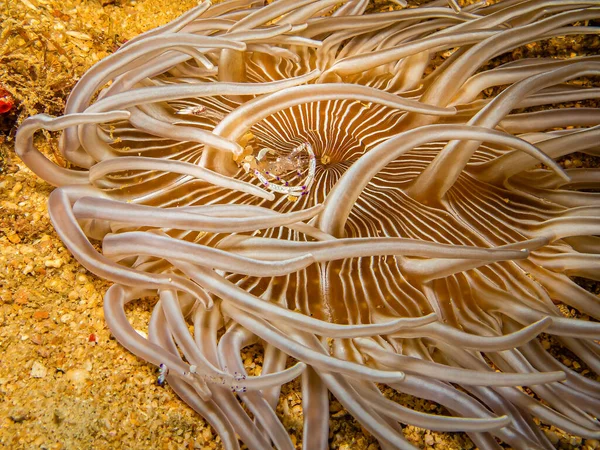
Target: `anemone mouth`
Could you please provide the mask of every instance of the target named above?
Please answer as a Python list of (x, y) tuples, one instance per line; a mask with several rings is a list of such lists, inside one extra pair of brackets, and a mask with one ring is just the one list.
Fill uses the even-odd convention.
[[(237, 0), (213, 5), (206, 2), (174, 22), (131, 41), (87, 73), (72, 92), (63, 118), (35, 117), (25, 120), (17, 137), (16, 152), (37, 174), (58, 187), (48, 200), (51, 219), (66, 247), (92, 272), (115, 283), (105, 296), (105, 317), (114, 336), (136, 355), (160, 367), (159, 383), (169, 382), (178, 394), (216, 428), (228, 450), (240, 448), (236, 435), (250, 448), (294, 448), (274, 409), (283, 384), (301, 376), (304, 413), (304, 448), (327, 448), (327, 403), (329, 390), (385, 448), (411, 448), (400, 432), (399, 422), (446, 431), (466, 431), (479, 448), (496, 449), (498, 438), (516, 448), (551, 448), (533, 418), (580, 436), (598, 438), (598, 382), (562, 365), (538, 344), (541, 331), (553, 335), (592, 372), (598, 372), (599, 300), (577, 285), (568, 276), (599, 280), (599, 194), (582, 190), (599, 187), (597, 169), (563, 170), (555, 160), (576, 150), (598, 157), (598, 111), (548, 106), (598, 97), (597, 89), (573, 82), (600, 73), (599, 57), (515, 61), (495, 68), (481, 69), (490, 59), (527, 43), (555, 36), (595, 33), (595, 28), (575, 25), (600, 15), (594, 1), (566, 5), (551, 1), (509, 1), (485, 7), (477, 4), (459, 12), (440, 6), (367, 14), (365, 0), (350, 0), (338, 9), (332, 1), (280, 0), (265, 6)], [(37, 129), (64, 130), (60, 151), (82, 171), (60, 168), (47, 161), (31, 144)], [(424, 415), (384, 398), (376, 383), (442, 404), (453, 416)], [(123, 310), (128, 302), (150, 294), (160, 298), (148, 326), (148, 340), (135, 333)], [(265, 362), (260, 376), (248, 377), (239, 352), (257, 341), (264, 347)], [(594, 319), (580, 320), (563, 316), (555, 303), (563, 303)], [(483, 98), (482, 91), (503, 86), (495, 97)], [(233, 394), (241, 399), (255, 418), (253, 422)], [(530, 107), (548, 108), (534, 113), (515, 112)], [(102, 252), (96, 252), (90, 241), (102, 241)], [(528, 385), (537, 399), (517, 388)], [(288, 355), (299, 362), (286, 369)], [(431, 60), (447, 52), (441, 65)]]

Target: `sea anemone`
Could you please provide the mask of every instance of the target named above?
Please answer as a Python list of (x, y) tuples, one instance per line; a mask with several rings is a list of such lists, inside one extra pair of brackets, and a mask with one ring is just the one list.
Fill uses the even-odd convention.
[[(497, 449), (501, 440), (516, 449), (554, 448), (537, 424), (550, 424), (580, 437), (600, 438), (600, 386), (593, 373), (600, 374), (600, 301), (570, 278), (600, 279), (600, 168), (563, 168), (556, 160), (574, 152), (599, 156), (600, 111), (580, 103), (599, 97), (589, 78), (600, 74), (600, 57), (525, 58), (498, 65), (498, 57), (522, 46), (558, 36), (597, 34), (590, 22), (600, 17), (598, 1), (506, 0), (490, 6), (478, 3), (460, 10), (438, 1), (420, 7), (367, 13), (368, 0), (278, 0), (267, 5), (255, 0), (232, 0), (217, 4), (203, 3), (171, 23), (136, 37), (89, 70), (71, 91), (63, 118), (37, 115), (23, 121), (16, 139), (16, 152), (34, 172), (56, 187), (47, 204), (53, 225), (68, 249), (90, 271), (115, 283), (105, 294), (105, 318), (114, 337), (134, 354), (160, 367), (159, 383), (168, 382), (178, 395), (216, 429), (226, 449), (239, 449), (238, 437), (249, 449), (295, 448), (275, 411), (282, 385), (301, 376), (304, 449), (328, 447), (328, 396), (329, 392), (386, 448), (414, 448), (403, 436), (400, 423), (441, 431), (465, 431), (481, 449)], [(124, 310), (129, 301), (158, 296), (145, 338), (134, 330)], [(33, 146), (33, 134), (38, 130), (62, 131), (59, 149), (70, 167), (55, 165)], [(383, 388), (435, 401), (446, 408), (447, 416), (416, 411), (383, 396)], [(542, 332), (573, 353), (586, 369), (587, 376), (559, 362), (539, 341)], [(249, 376), (240, 352), (253, 343), (265, 348), (260, 375)], [(565, 317), (558, 306), (577, 311), (579, 318)]]

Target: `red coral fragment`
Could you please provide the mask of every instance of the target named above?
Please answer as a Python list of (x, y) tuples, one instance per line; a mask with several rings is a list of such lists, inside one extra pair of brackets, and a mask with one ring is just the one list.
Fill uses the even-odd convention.
[(11, 94), (6, 90), (2, 88), (0, 88), (0, 114), (3, 114), (8, 112), (13, 108), (14, 104), (14, 100)]

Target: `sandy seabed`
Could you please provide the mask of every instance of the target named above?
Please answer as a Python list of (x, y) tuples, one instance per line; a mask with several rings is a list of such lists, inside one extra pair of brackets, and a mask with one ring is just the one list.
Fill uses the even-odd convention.
[[(12, 149), (15, 127), (27, 116), (41, 112), (58, 115), (62, 112), (66, 96), (78, 78), (92, 65), (137, 34), (165, 23), (197, 4), (192, 0), (89, 1), (81, 0), (0, 0), (0, 88), (6, 89), (14, 99), (16, 107), (0, 116), (0, 449), (222, 449), (219, 439), (205, 421), (179, 400), (168, 386), (158, 387), (156, 368), (132, 355), (112, 338), (103, 319), (102, 298), (110, 284), (99, 279), (78, 264), (64, 247), (51, 226), (45, 204), (52, 187), (35, 176), (15, 157)], [(377, 450), (380, 445), (332, 398), (330, 404), (330, 448), (335, 449)], [(298, 382), (284, 386), (277, 411), (297, 448), (301, 448), (302, 410)], [(461, 433), (439, 433), (408, 426), (403, 429), (406, 437), (419, 448), (452, 449), (471, 449), (475, 446)], [(544, 430), (557, 448), (593, 450), (600, 447), (600, 442), (567, 435), (552, 426)], [(144, 331), (152, 306), (149, 302), (135, 302), (127, 308), (137, 330)], [(55, 133), (38, 133), (36, 145), (60, 163)], [(392, 398), (421, 411), (442, 412), (441, 407), (431, 402), (397, 394)], [(595, 49), (582, 49), (562, 41), (544, 53), (571, 55), (600, 49), (600, 37)], [(260, 370), (262, 355), (251, 348), (244, 354), (246, 367)], [(562, 354), (561, 361), (577, 370), (586, 371), (572, 354)], [(575, 155), (563, 161), (564, 165), (585, 166), (595, 163)], [(545, 348), (554, 345), (549, 341), (543, 341)]]

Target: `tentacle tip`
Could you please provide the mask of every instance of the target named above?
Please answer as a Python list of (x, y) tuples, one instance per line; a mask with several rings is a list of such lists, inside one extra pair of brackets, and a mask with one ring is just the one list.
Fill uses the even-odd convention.
[(540, 248), (547, 245), (551, 242), (549, 237), (541, 236), (537, 238), (534, 238), (534, 240), (539, 241), (539, 246)]
[(131, 115), (131, 112), (127, 110), (117, 110), (112, 113), (114, 116), (114, 120), (118, 120), (129, 119)]
[(551, 373), (555, 374), (556, 380), (554, 381), (559, 382), (566, 381), (567, 377), (567, 376), (566, 372), (562, 371), (556, 371)]
[(523, 241), (519, 244), (524, 246), (523, 249), (527, 249), (529, 252), (534, 251), (548, 245), (549, 241), (550, 240), (546, 237), (542, 236), (527, 240)]
[(428, 320), (427, 324), (428, 323), (431, 323), (436, 321), (438, 320), (438, 316), (436, 312), (432, 312), (428, 314), (427, 314), (424, 316), (423, 317), (424, 320)]
[(530, 255), (530, 250), (525, 248), (523, 248), (519, 250), (518, 257), (514, 259), (527, 259)]
[(308, 253), (304, 255), (303, 255), (300, 257), (301, 259), (311, 263), (311, 264), (317, 261), (317, 258), (312, 253)]
[(537, 332), (541, 332), (551, 326), (553, 322), (553, 320), (551, 316), (547, 316), (530, 325), (532, 327), (534, 327), (539, 331)]
[(494, 417), (495, 421), (494, 428), (500, 429), (510, 425), (512, 421), (512, 418), (506, 415), (502, 415), (495, 418)]

